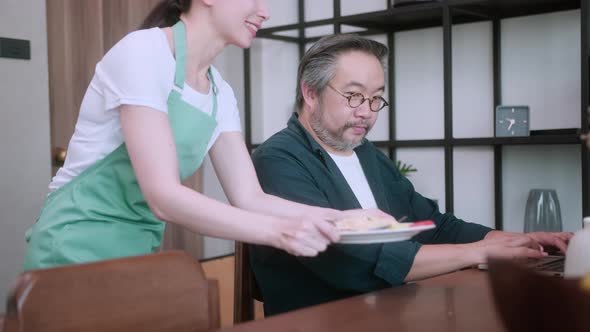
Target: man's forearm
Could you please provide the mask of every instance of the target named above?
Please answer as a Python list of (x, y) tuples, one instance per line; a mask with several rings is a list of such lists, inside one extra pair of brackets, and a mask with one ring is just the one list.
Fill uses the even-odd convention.
[(522, 236), (522, 234), (509, 232), (494, 230), (493, 230), (486, 234), (485, 239), (496, 239), (510, 237), (515, 237)]
[(411, 268), (408, 274), (404, 280), (406, 282), (419, 280), (454, 271), (477, 264), (481, 259), (474, 253), (469, 250), (469, 245), (464, 245), (458, 244), (456, 245), (424, 245), (418, 250)]

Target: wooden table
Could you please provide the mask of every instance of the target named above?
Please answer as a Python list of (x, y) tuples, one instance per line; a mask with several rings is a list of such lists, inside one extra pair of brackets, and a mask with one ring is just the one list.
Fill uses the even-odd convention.
[(487, 272), (472, 269), (457, 272), (425, 280), (417, 283), (367, 294), (311, 307), (257, 321), (250, 322), (222, 330), (226, 332), (267, 331), (304, 331), (308, 332), (319, 331), (357, 332), (362, 331), (435, 331), (439, 332), (452, 331), (505, 331), (495, 309), (491, 292), (488, 282)]

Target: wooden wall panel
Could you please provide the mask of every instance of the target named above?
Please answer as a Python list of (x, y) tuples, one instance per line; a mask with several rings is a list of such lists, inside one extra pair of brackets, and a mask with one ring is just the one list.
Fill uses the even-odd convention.
[(138, 29), (140, 25), (149, 13), (160, 0), (103, 0), (104, 43), (107, 50), (128, 33)]
[[(66, 65), (72, 56), (66, 50), (70, 48), (70, 34), (66, 22), (65, 11), (66, 0), (49, 0), (47, 4), (48, 57), (49, 85), (51, 120), (51, 142), (52, 146), (66, 147), (74, 128), (77, 111), (74, 113), (72, 107), (67, 107), (69, 96), (71, 93), (71, 81), (68, 74), (70, 67)], [(56, 111), (59, 116), (59, 121), (56, 115)]]
[(95, 65), (103, 55), (102, 28), (102, 1), (56, 0), (49, 0), (47, 5), (48, 46), (51, 134), (52, 148), (66, 148), (73, 132), (78, 115), (80, 105), (87, 87), (93, 75)]

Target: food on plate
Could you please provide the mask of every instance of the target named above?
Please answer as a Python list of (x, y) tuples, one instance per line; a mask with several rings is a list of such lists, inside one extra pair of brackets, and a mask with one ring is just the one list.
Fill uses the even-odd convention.
[(336, 228), (340, 231), (365, 231), (383, 229), (402, 229), (423, 226), (435, 225), (431, 220), (413, 222), (401, 223), (392, 218), (370, 217), (358, 217), (356, 218), (347, 218), (335, 222)]
[(392, 218), (365, 217), (359, 217), (357, 218), (348, 218), (340, 220), (335, 222), (336, 228), (341, 231), (363, 231), (379, 229), (389, 228), (396, 224), (400, 224)]

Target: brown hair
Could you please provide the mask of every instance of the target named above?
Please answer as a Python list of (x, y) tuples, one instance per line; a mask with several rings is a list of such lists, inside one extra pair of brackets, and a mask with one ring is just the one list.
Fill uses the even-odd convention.
[(160, 27), (160, 28), (172, 26), (179, 21), (182, 13), (188, 12), (191, 7), (192, 0), (162, 0), (153, 9), (140, 26), (140, 29), (147, 29), (155, 27)]

